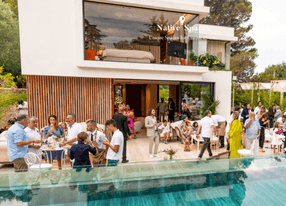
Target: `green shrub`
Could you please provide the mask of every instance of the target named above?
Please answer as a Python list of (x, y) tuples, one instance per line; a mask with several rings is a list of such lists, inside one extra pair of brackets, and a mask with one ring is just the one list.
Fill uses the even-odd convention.
[(203, 118), (204, 116), (206, 111), (209, 110), (214, 114), (216, 113), (216, 109), (217, 107), (220, 103), (221, 102), (217, 100), (216, 101), (214, 97), (209, 94), (203, 94), (202, 97), (202, 104), (200, 112)]
[(27, 101), (27, 94), (25, 93), (15, 93), (10, 90), (8, 91), (0, 90), (0, 121), (2, 121), (2, 119), (9, 106), (16, 104), (18, 100), (23, 99), (21, 100)]

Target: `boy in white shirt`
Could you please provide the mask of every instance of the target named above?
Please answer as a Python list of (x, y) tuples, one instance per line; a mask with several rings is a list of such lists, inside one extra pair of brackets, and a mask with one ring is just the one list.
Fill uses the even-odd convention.
[(105, 149), (108, 149), (106, 158), (108, 161), (107, 167), (108, 166), (117, 166), (118, 161), (122, 158), (123, 149), (124, 139), (122, 132), (118, 129), (116, 128), (116, 124), (115, 120), (111, 119), (112, 120), (107, 120), (106, 124), (106, 128), (112, 132), (113, 132), (113, 136), (112, 137), (111, 142), (106, 141), (102, 143), (108, 147)]
[(169, 143), (166, 141), (169, 139), (170, 133), (170, 128), (166, 120), (164, 120), (162, 124), (161, 122), (160, 125), (158, 129), (162, 130), (162, 133), (161, 134), (164, 138), (164, 142), (165, 144)]

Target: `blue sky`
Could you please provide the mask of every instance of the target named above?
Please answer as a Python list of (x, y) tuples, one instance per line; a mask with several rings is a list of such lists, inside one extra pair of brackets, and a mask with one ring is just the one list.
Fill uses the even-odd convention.
[(286, 4), (286, 0), (274, 0), (270, 1), (266, 0), (251, 0), (253, 7), (253, 13), (249, 23), (253, 23), (254, 27), (248, 34), (250, 36), (257, 42), (256, 47), (258, 50), (259, 57), (255, 61), (257, 68), (255, 69), (255, 73), (263, 72), (265, 68), (269, 65), (282, 63), (282, 61), (286, 61), (286, 10), (285, 12)]

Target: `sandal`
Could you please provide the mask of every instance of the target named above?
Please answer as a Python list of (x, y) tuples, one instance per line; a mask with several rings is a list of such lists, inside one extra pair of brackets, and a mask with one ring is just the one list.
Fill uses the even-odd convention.
[(199, 157), (197, 157), (196, 160), (199, 161), (202, 159)]

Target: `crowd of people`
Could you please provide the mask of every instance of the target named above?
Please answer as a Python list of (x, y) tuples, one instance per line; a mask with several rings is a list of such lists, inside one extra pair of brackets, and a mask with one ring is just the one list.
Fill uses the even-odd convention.
[[(131, 111), (128, 105), (120, 105), (118, 113), (114, 115), (111, 119), (106, 122), (105, 126), (113, 135), (110, 142), (102, 130), (98, 128), (95, 120), (87, 120), (86, 123), (87, 127), (85, 132), (83, 126), (76, 122), (76, 115), (72, 113), (69, 113), (66, 118), (65, 122), (59, 123), (56, 115), (50, 115), (48, 118), (48, 124), (41, 132), (38, 128), (38, 118), (33, 116), (29, 117), (26, 113), (19, 113), (16, 122), (12, 123), (7, 132), (7, 149), (10, 162), (12, 162), (16, 171), (24, 171), (28, 169), (28, 165), (26, 163), (24, 158), (26, 154), (30, 152), (36, 154), (42, 161), (43, 155), (41, 148), (43, 143), (58, 142), (60, 147), (64, 147), (68, 145), (68, 156), (73, 162), (73, 167), (85, 166), (83, 167), (98, 166), (116, 166), (119, 160), (122, 159), (122, 163), (127, 163), (128, 161), (126, 155), (126, 143), (127, 139), (132, 139), (131, 132), (135, 133), (133, 121), (134, 117), (133, 111)], [(58, 166), (61, 170), (62, 166), (61, 155), (53, 155), (52, 160), (50, 157), (50, 164), (53, 160), (57, 160)]]
[(162, 122), (167, 119), (165, 119), (167, 112), (168, 114), (168, 121), (170, 122), (174, 122), (175, 116), (175, 111), (176, 107), (174, 102), (172, 98), (170, 98), (168, 99), (168, 103), (165, 102), (164, 98), (161, 98), (161, 99), (160, 103), (159, 101), (156, 107), (157, 110), (159, 115), (158, 114), (158, 119), (161, 123)]
[[(239, 156), (237, 150), (242, 148), (243, 146), (247, 149), (254, 148), (254, 155), (257, 155), (258, 151), (265, 152), (264, 147), (265, 140), (266, 130), (272, 131), (272, 139), (270, 140), (273, 147), (273, 153), (276, 154), (276, 146), (278, 146), (278, 154), (280, 146), (283, 144), (283, 136), (276, 136), (279, 135), (286, 135), (286, 111), (283, 115), (278, 105), (273, 105), (268, 108), (268, 110), (261, 104), (263, 103), (259, 101), (254, 109), (253, 109), (251, 104), (247, 104), (246, 108), (242, 108), (238, 106), (236, 106), (233, 112), (229, 121), (230, 126), (229, 137), (229, 142), (230, 146), (231, 156)], [(285, 149), (286, 144), (284, 144)]]
[[(74, 167), (83, 166), (87, 167), (94, 166), (115, 166), (121, 158), (123, 163), (129, 162), (126, 151), (128, 147), (126, 143), (128, 139), (136, 138), (136, 133), (134, 129), (134, 111), (130, 109), (129, 105), (120, 104), (118, 107), (118, 112), (109, 120), (104, 125), (113, 135), (110, 142), (102, 130), (97, 125), (96, 121), (91, 119), (86, 121), (87, 128), (85, 132), (82, 125), (76, 122), (76, 115), (70, 112), (66, 117), (65, 122), (59, 122), (56, 115), (50, 115), (48, 118), (48, 124), (41, 132), (38, 128), (38, 121), (37, 117), (27, 115), (27, 104), (21, 100), (19, 102), (19, 115), (16, 122), (8, 129), (7, 136), (7, 147), (9, 159), (14, 165), (15, 171), (21, 171), (29, 168), (28, 167), (23, 157), (29, 152), (34, 153), (42, 160), (43, 156), (41, 149), (42, 144), (55, 140), (59, 143), (60, 148), (68, 145), (68, 156), (74, 163)], [(208, 109), (205, 113), (205, 116), (201, 119), (200, 123), (196, 122), (190, 123), (188, 108), (183, 104), (183, 111), (186, 110), (181, 125), (180, 124), (182, 145), (191, 140), (192, 135), (201, 136), (204, 142), (197, 160), (201, 159), (207, 148), (210, 157), (213, 155), (210, 146), (212, 135), (218, 136), (220, 148), (225, 148), (225, 142), (226, 128), (229, 123), (230, 127), (227, 140), (227, 148), (230, 152), (230, 157), (239, 157), (238, 151), (244, 147), (247, 149), (254, 148), (254, 155), (257, 155), (257, 151), (265, 152), (264, 146), (266, 130), (273, 129), (273, 132), (278, 135), (286, 135), (286, 111), (283, 115), (278, 105), (274, 105), (266, 109), (259, 101), (257, 107), (253, 109), (251, 104), (247, 104), (246, 109), (236, 106), (233, 111), (228, 122), (225, 118), (219, 115), (213, 115)], [(166, 145), (170, 137), (171, 129), (170, 124), (174, 119), (174, 113), (175, 107), (172, 98), (167, 105), (162, 97), (156, 108), (159, 110), (159, 122), (156, 116), (156, 110), (152, 108), (148, 111), (147, 117), (145, 119), (145, 126), (147, 129), (147, 136), (149, 140), (149, 156), (152, 158), (159, 157), (158, 151), (160, 138), (159, 129)], [(276, 153), (276, 146), (278, 146), (278, 152), (284, 138), (272, 138), (273, 152)], [(57, 160), (58, 166), (61, 170), (62, 166), (61, 155), (55, 155), (49, 161)], [(169, 123), (164, 118), (166, 109), (169, 109)], [(286, 141), (283, 146), (286, 147)]]

